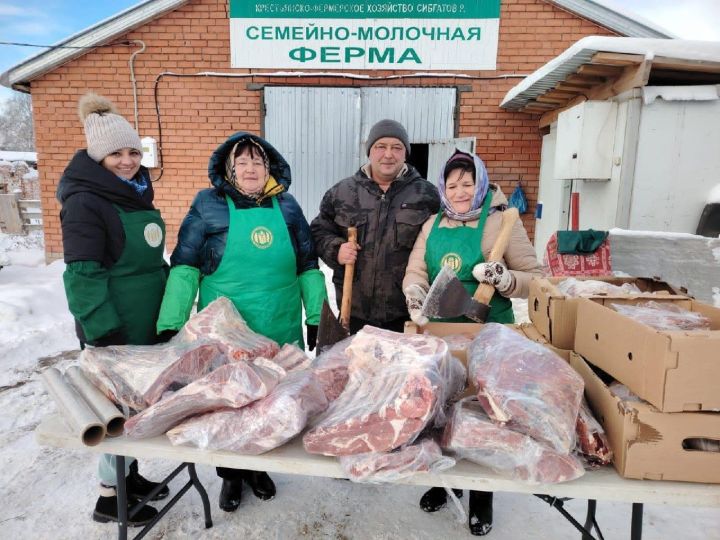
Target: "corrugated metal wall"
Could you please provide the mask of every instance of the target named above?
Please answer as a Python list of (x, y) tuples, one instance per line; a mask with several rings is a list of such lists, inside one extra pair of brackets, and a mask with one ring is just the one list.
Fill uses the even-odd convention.
[(265, 123), (265, 136), (284, 156), (292, 168), (293, 181), (290, 191), (298, 200), (309, 222), (317, 215), (320, 201), (325, 192), (338, 181), (352, 174), (366, 161), (365, 144), (368, 132), (374, 123), (383, 118), (391, 118), (404, 123), (412, 143), (432, 143), (452, 139), (454, 134), (454, 112), (456, 92), (453, 88), (330, 88), (304, 87), (266, 87), (264, 94), (266, 112)]
[(412, 143), (429, 143), (454, 138), (454, 114), (456, 90), (452, 88), (423, 88), (417, 87), (381, 88), (362, 88), (362, 97), (363, 123), (362, 140), (364, 145), (370, 129), (377, 121), (386, 118), (395, 119), (404, 125)]

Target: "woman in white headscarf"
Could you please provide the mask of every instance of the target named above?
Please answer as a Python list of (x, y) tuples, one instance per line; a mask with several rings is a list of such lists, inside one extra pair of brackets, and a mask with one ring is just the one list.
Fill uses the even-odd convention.
[[(485, 262), (501, 229), (502, 213), (507, 207), (507, 199), (498, 186), (490, 183), (484, 163), (478, 156), (457, 150), (446, 163), (439, 177), (438, 186), (441, 199), (441, 211), (427, 220), (418, 236), (411, 253), (403, 283), (403, 287), (411, 320), (422, 327), (430, 321), (422, 313), (423, 303), (431, 284), (444, 265), (450, 265), (471, 296), (480, 283), (490, 283), (497, 289), (491, 301), (487, 322), (515, 323), (510, 297), (527, 298), (531, 277), (542, 275), (542, 270), (522, 223), (518, 220), (514, 226), (508, 247), (502, 261)], [(472, 535), (486, 535), (492, 528), (492, 492), (470, 491), (469, 525)], [(431, 488), (421, 498), (420, 507), (427, 512), (434, 512), (447, 505), (445, 488)], [(460, 322), (472, 322), (463, 317), (445, 321)], [(456, 496), (462, 496), (462, 490), (455, 490)]]

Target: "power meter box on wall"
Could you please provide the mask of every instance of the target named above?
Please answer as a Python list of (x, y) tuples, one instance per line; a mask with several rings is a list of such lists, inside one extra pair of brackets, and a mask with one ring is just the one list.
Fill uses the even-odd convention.
[(151, 137), (143, 137), (141, 141), (143, 153), (141, 164), (148, 168), (154, 168), (158, 167), (158, 154), (157, 141)]

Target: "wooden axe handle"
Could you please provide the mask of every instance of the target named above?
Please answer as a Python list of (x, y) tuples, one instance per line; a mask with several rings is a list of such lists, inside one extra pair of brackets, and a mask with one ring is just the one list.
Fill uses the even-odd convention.
[[(340, 314), (340, 321), (343, 327), (347, 330), (349, 330), (349, 326), (352, 298), (352, 293), (354, 274), (354, 263), (350, 264), (346, 264), (345, 266), (341, 307)], [(348, 227), (348, 241), (355, 244), (357, 241), (357, 227)]]
[[(515, 208), (508, 208), (502, 214), (502, 222), (499, 234), (494, 244), (487, 262), (493, 262), (500, 261), (503, 257), (509, 242), (512, 232), (513, 227), (519, 216), (519, 211)], [(481, 283), (478, 287), (473, 297), (477, 302), (488, 305), (495, 291), (494, 286), (486, 283)]]

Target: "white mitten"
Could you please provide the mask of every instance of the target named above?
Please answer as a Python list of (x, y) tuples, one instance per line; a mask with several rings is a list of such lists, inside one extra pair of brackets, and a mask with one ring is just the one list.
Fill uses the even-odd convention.
[(507, 295), (514, 287), (515, 283), (515, 277), (502, 262), (484, 262), (474, 266), (472, 272), (473, 276), (481, 283), (487, 283), (493, 285), (500, 295)]
[(422, 314), (422, 309), (427, 293), (419, 284), (410, 284), (403, 291), (405, 295), (408, 311), (411, 319), (417, 326), (423, 326), (429, 323), (429, 319)]

